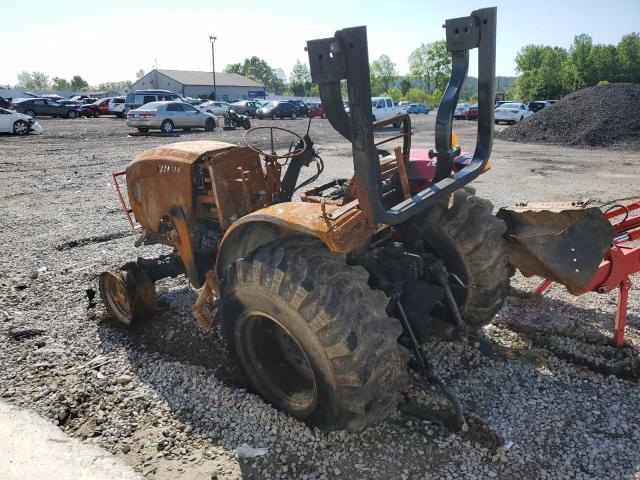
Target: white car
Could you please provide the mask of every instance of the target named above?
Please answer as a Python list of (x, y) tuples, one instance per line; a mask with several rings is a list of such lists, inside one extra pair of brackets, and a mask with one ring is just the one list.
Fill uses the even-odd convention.
[(230, 104), (226, 102), (220, 101), (214, 101), (210, 100), (195, 106), (198, 110), (204, 113), (209, 113), (218, 116), (227, 116), (228, 112), (230, 108)]
[(457, 104), (454, 113), (453, 118), (456, 119), (466, 119), (466, 115), (470, 105), (467, 103), (459, 103), (461, 104)]
[(527, 104), (511, 102), (502, 104), (495, 110), (495, 123), (497, 124), (501, 122), (512, 123), (517, 123), (534, 114)]
[(121, 96), (119, 97), (112, 97), (108, 105), (108, 113), (115, 115), (119, 117), (124, 117), (125, 104), (126, 96)]
[(0, 108), (0, 132), (13, 133), (19, 135), (24, 135), (30, 132), (36, 133), (38, 134), (42, 132), (42, 128), (38, 122), (33, 117), (10, 110)]

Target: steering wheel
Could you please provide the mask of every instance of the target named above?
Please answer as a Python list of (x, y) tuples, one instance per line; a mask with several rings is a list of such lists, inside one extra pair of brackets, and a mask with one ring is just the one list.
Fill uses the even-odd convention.
[[(243, 139), (247, 147), (255, 152), (271, 159), (289, 159), (302, 153), (306, 150), (307, 146), (304, 138), (291, 130), (285, 128), (274, 126), (257, 126), (246, 131)], [(297, 138), (302, 143), (302, 147), (294, 149), (283, 155), (278, 155), (275, 151), (273, 133), (274, 130), (279, 130), (287, 133)], [(251, 133), (260, 130), (266, 130), (267, 128), (270, 132), (271, 146), (271, 153), (268, 153), (255, 146), (248, 140)]]

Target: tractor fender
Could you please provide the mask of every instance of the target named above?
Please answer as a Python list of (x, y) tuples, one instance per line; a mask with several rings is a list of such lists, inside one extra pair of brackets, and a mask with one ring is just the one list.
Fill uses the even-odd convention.
[[(349, 211), (343, 206), (304, 202), (285, 202), (266, 207), (251, 213), (234, 222), (226, 231), (219, 248), (216, 263), (216, 274), (218, 281), (222, 280), (229, 266), (239, 258), (243, 257), (262, 245), (287, 236), (299, 234), (320, 239), (331, 251), (339, 253), (348, 253), (364, 245), (376, 230), (375, 226), (355, 204)], [(341, 213), (334, 220), (328, 216), (333, 212)]]

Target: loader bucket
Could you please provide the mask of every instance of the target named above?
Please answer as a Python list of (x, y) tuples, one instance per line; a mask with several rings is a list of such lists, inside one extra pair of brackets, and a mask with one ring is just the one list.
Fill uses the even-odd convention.
[(510, 263), (519, 269), (524, 275), (538, 275), (565, 285), (570, 292), (577, 295), (585, 290), (613, 240), (614, 232), (610, 223), (598, 207), (587, 207), (581, 203), (560, 204), (556, 203), (520, 204), (513, 208), (502, 208), (496, 216), (506, 222), (507, 230), (504, 235), (510, 245)]

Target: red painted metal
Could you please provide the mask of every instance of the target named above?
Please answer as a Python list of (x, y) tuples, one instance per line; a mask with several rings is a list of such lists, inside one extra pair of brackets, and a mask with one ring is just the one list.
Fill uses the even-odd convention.
[(122, 193), (120, 184), (118, 178), (126, 175), (126, 171), (120, 171), (118, 172), (113, 172), (112, 175), (115, 188), (117, 193), (124, 213), (132, 229), (137, 230), (141, 230), (141, 226), (133, 221), (132, 215), (133, 211), (128, 205)]
[(534, 292), (541, 295), (545, 293), (548, 288), (554, 283), (553, 281), (548, 279), (544, 279), (536, 288)]
[[(622, 347), (624, 343), (624, 330), (626, 325), (628, 297), (632, 284), (629, 277), (634, 274), (640, 272), (640, 246), (624, 245), (640, 238), (640, 201), (636, 201), (626, 205), (616, 206), (605, 212), (605, 217), (610, 221), (623, 215), (625, 216), (623, 220), (612, 224), (615, 234), (613, 243), (605, 255), (600, 265), (594, 274), (589, 284), (578, 296), (588, 292), (607, 293), (615, 289), (618, 290), (617, 306), (614, 327), (614, 342), (617, 347)], [(543, 294), (554, 281), (545, 279), (535, 288), (535, 293)], [(632, 212), (639, 213), (632, 216)]]

